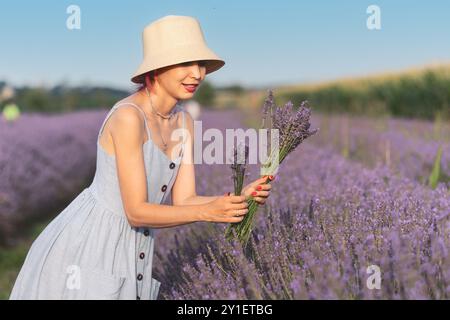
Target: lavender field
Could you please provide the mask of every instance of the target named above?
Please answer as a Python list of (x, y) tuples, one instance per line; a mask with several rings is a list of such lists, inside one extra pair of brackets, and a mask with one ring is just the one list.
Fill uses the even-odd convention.
[[(167, 299), (397, 299), (448, 299), (450, 292), (450, 258), (447, 251), (450, 246), (450, 195), (448, 182), (440, 182), (435, 190), (422, 183), (418, 177), (430, 174), (428, 166), (434, 161), (434, 146), (441, 142), (449, 146), (444, 136), (436, 141), (428, 136), (428, 142), (419, 132), (427, 133), (432, 124), (423, 126), (398, 120), (389, 120), (390, 130), (370, 131), (377, 123), (368, 119), (352, 122), (354, 131), (348, 133), (348, 139), (367, 139), (360, 150), (352, 143), (351, 153), (361, 152), (361, 159), (342, 152), (338, 132), (345, 132), (339, 118), (313, 117), (313, 127), (320, 127), (321, 131), (301, 146), (282, 164), (279, 175), (273, 183), (272, 195), (265, 207), (260, 210), (258, 222), (251, 245), (244, 250), (238, 243), (228, 244), (223, 235), (226, 225), (199, 224), (158, 230), (155, 271), (163, 283), (163, 296)], [(198, 192), (202, 194), (219, 194), (231, 189), (230, 170), (225, 165), (198, 166)], [(381, 288), (371, 290), (366, 286), (369, 275), (366, 268), (376, 265), (381, 270)], [(385, 152), (376, 148), (383, 143), (386, 136), (393, 138), (392, 161), (385, 164)], [(235, 126), (237, 117), (227, 119), (222, 116), (221, 128)], [(402, 131), (396, 132), (395, 128), (401, 128), (400, 123), (413, 132), (406, 137)], [(258, 168), (253, 165), (251, 178), (257, 178)], [(448, 161), (448, 153), (443, 152), (442, 162)], [(444, 173), (448, 173), (448, 163), (442, 166)], [(411, 160), (411, 152), (416, 152), (419, 156)], [(214, 114), (204, 122), (214, 121)]]
[(450, 123), (438, 118), (433, 122), (420, 120), (394, 119), (385, 117), (373, 118), (353, 117), (344, 115), (338, 116), (316, 115), (314, 125), (321, 127), (321, 134), (314, 138), (317, 146), (330, 146), (344, 157), (362, 163), (366, 166), (373, 168), (381, 164), (387, 166), (396, 174), (425, 183), (431, 173), (439, 148), (443, 149), (440, 164), (440, 182), (450, 182)]
[(15, 123), (9, 123), (0, 118), (0, 244), (14, 243), (14, 238), (20, 235), (19, 229), (24, 225), (39, 219), (43, 216), (50, 216), (79, 192), (81, 187), (91, 179), (95, 169), (95, 144), (97, 131), (107, 111), (86, 111), (62, 115), (46, 116), (35, 113), (22, 115)]
[[(448, 299), (450, 295), (450, 186), (450, 132), (446, 123), (387, 119), (351, 118), (315, 114), (313, 108), (312, 127), (320, 127), (319, 133), (307, 140), (283, 162), (278, 175), (272, 183), (272, 194), (265, 206), (260, 208), (255, 231), (249, 246), (244, 249), (237, 243), (228, 243), (223, 235), (227, 224), (200, 223), (156, 230), (154, 277), (162, 282), (159, 299)], [(20, 231), (19, 224), (55, 210), (51, 208), (56, 200), (69, 199), (91, 179), (95, 165), (95, 139), (105, 112), (81, 113), (49, 118), (33, 115), (11, 126), (0, 124), (0, 238), (12, 240)], [(216, 195), (232, 190), (231, 169), (226, 165), (203, 165), (196, 166), (198, 195)], [(203, 128), (233, 128), (253, 125), (255, 116), (244, 117), (238, 110), (224, 111), (206, 111), (202, 113)], [(442, 149), (439, 183), (434, 189), (427, 184), (440, 145)], [(368, 286), (371, 266), (377, 266), (381, 274), (381, 284), (379, 289)], [(250, 179), (258, 178), (258, 167), (252, 165)]]

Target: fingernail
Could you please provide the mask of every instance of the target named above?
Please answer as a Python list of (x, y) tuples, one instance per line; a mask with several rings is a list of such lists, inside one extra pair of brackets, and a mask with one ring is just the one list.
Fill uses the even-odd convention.
[(258, 185), (257, 188), (257, 190), (262, 190), (262, 186), (260, 185)]
[(254, 192), (253, 191), (251, 195), (253, 196), (256, 196), (257, 194), (257, 192), (255, 191)]
[(272, 180), (274, 180), (274, 176), (273, 175), (269, 175), (269, 179)]

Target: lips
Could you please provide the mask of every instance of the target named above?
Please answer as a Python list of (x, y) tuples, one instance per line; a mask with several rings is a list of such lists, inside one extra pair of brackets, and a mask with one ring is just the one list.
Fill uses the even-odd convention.
[(183, 84), (183, 85), (187, 91), (192, 92), (194, 92), (198, 86), (198, 84), (194, 85), (188, 84)]

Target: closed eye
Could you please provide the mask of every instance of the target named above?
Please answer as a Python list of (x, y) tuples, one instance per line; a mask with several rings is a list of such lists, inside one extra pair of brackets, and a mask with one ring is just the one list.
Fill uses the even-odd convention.
[(198, 63), (198, 64), (200, 67), (204, 67), (206, 64), (206, 62), (204, 61), (191, 61), (187, 62), (181, 63), (181, 65), (186, 66), (193, 64)]

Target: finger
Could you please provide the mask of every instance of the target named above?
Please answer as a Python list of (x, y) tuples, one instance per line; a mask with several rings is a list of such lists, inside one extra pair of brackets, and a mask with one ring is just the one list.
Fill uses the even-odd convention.
[(236, 205), (236, 209), (244, 209), (248, 208), (249, 205), (247, 201), (244, 202), (239, 204), (234, 204)]
[(232, 211), (244, 209), (248, 208), (248, 203), (246, 200), (245, 202), (233, 204), (231, 205), (229, 210)]
[(254, 199), (256, 197), (265, 197), (269, 196), (269, 191), (255, 191), (251, 193), (252, 198)]
[(254, 200), (259, 204), (264, 204), (266, 202), (266, 198), (258, 197), (254, 198)]
[(269, 191), (254, 191), (256, 192), (252, 193), (252, 196), (255, 197), (255, 196), (258, 197), (268, 197), (270, 193)]
[(245, 201), (241, 203), (237, 203), (231, 204), (230, 209), (231, 210), (237, 210), (244, 209), (248, 208), (248, 203), (249, 202)]
[(271, 184), (261, 184), (255, 187), (256, 191), (267, 190), (271, 190), (272, 186)]
[(231, 203), (240, 203), (245, 201), (246, 199), (246, 197), (242, 195), (240, 196), (230, 196), (230, 199)]
[(257, 186), (257, 185), (264, 184), (265, 184), (267, 180), (267, 176), (264, 176), (254, 181), (249, 184), (249, 187), (253, 187), (253, 188)]
[(256, 185), (265, 184), (266, 184), (269, 176), (265, 176), (261, 177), (262, 178), (256, 180), (255, 183)]
[(248, 209), (243, 209), (239, 210), (234, 210), (233, 212), (233, 216), (239, 216), (244, 215), (248, 213)]
[(238, 223), (242, 221), (244, 217), (245, 216), (240, 216), (238, 217), (232, 217), (228, 218), (227, 222), (232, 223)]

